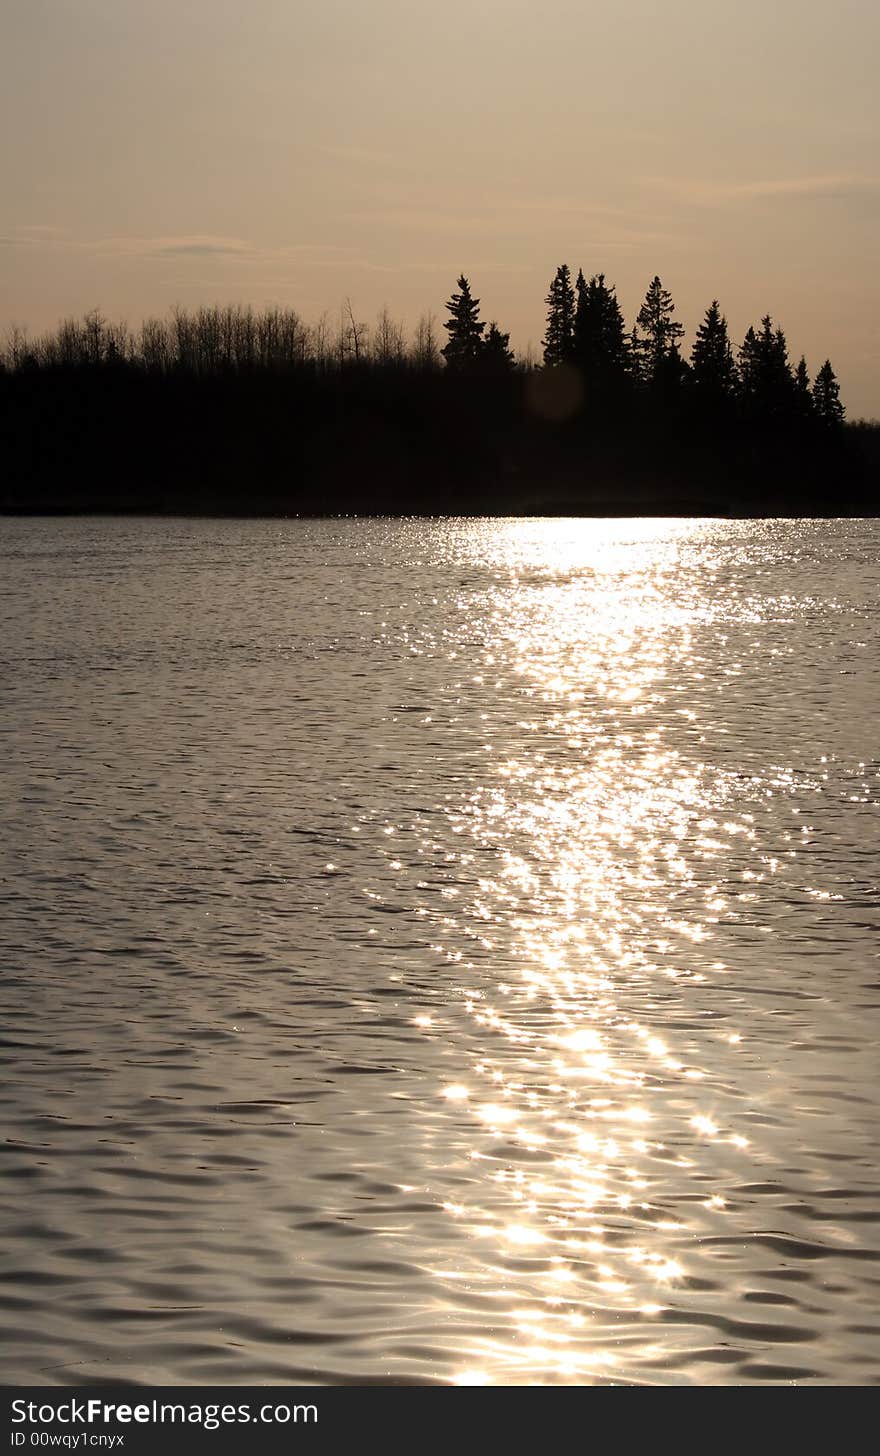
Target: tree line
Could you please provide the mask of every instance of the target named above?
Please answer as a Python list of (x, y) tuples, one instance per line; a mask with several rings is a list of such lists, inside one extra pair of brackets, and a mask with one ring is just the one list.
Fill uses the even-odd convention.
[[(542, 342), (544, 367), (577, 370), (585, 397), (603, 408), (618, 406), (631, 394), (647, 390), (670, 403), (685, 392), (717, 414), (736, 405), (749, 414), (781, 418), (813, 418), (832, 428), (844, 423), (845, 413), (835, 372), (826, 358), (812, 382), (803, 355), (792, 369), (784, 332), (765, 314), (757, 330), (751, 326), (735, 356), (718, 299), (711, 301), (696, 334), (689, 361), (680, 352), (684, 329), (674, 317), (673, 297), (655, 274), (631, 330), (627, 331), (615, 289), (600, 272), (587, 280), (580, 269), (573, 285), (568, 264), (559, 265), (546, 296), (546, 330)], [(466, 278), (462, 276), (448, 304), (450, 340), (442, 352), (452, 368), (512, 367), (509, 337), (493, 322), (486, 333)]]
[(631, 330), (627, 332), (615, 290), (600, 273), (587, 280), (580, 270), (573, 286), (567, 264), (560, 264), (549, 287), (543, 359), (548, 366), (571, 364), (583, 370), (591, 390), (601, 396), (614, 397), (630, 389), (649, 389), (668, 397), (687, 391), (715, 412), (737, 403), (747, 414), (819, 420), (833, 428), (845, 421), (838, 381), (829, 360), (825, 360), (812, 382), (804, 356), (791, 368), (785, 334), (766, 313), (757, 329), (751, 327), (734, 355), (726, 318), (713, 297), (698, 328), (688, 361), (679, 346), (685, 332), (676, 318), (672, 295), (654, 274)]
[(243, 305), (206, 306), (193, 310), (175, 306), (166, 318), (149, 317), (133, 330), (125, 322), (111, 322), (96, 308), (80, 319), (66, 319), (53, 331), (32, 339), (19, 327), (11, 328), (0, 351), (0, 372), (127, 366), (156, 374), (179, 373), (207, 376), (223, 373), (290, 370), (307, 367), (331, 370), (351, 364), (400, 365), (429, 369), (440, 366), (441, 358), (434, 315), (422, 316), (411, 339), (385, 306), (372, 327), (356, 319), (350, 300), (346, 300), (334, 325), (326, 315), (310, 325), (293, 308), (271, 307), (258, 311)]
[(71, 509), (418, 512), (426, 511), (819, 512), (842, 505), (874, 514), (880, 429), (846, 424), (837, 378), (826, 360), (811, 380), (805, 359), (792, 366), (784, 333), (768, 314), (734, 349), (719, 302), (711, 301), (688, 352), (669, 290), (655, 277), (630, 328), (605, 274), (576, 276), (562, 263), (549, 283), (542, 361), (513, 353), (508, 334), (496, 320), (485, 321), (466, 275), (460, 275), (445, 307), (445, 321), (425, 313), (410, 335), (385, 307), (369, 326), (346, 299), (337, 316), (308, 323), (294, 309), (234, 305), (179, 308), (130, 329), (94, 311), (35, 339), (13, 329), (0, 348), (0, 510)]
[[(517, 363), (506, 332), (480, 319), (480, 301), (472, 295), (468, 279), (462, 275), (446, 305), (448, 341), (440, 348), (434, 315), (423, 314), (411, 338), (384, 307), (372, 328), (358, 319), (348, 299), (333, 327), (326, 316), (309, 325), (291, 308), (203, 307), (193, 311), (176, 307), (167, 319), (147, 318), (136, 331), (106, 319), (96, 309), (80, 320), (64, 320), (56, 330), (31, 341), (19, 328), (11, 330), (0, 353), (0, 371), (127, 365), (156, 373), (182, 371), (200, 375), (258, 370), (335, 369), (353, 364), (451, 370), (491, 374), (535, 367), (529, 358)], [(549, 286), (543, 349), (544, 367), (577, 370), (582, 397), (602, 409), (617, 409), (634, 393), (648, 391), (670, 404), (687, 392), (716, 413), (736, 404), (746, 413), (780, 417), (814, 417), (830, 427), (842, 424), (845, 415), (836, 374), (827, 358), (812, 381), (804, 357), (792, 368), (784, 332), (766, 314), (758, 328), (750, 327), (736, 354), (717, 299), (708, 305), (687, 360), (680, 349), (683, 334), (670, 293), (655, 275), (631, 330), (627, 330), (615, 289), (600, 272), (587, 280), (580, 269), (573, 284), (568, 264), (559, 265)]]

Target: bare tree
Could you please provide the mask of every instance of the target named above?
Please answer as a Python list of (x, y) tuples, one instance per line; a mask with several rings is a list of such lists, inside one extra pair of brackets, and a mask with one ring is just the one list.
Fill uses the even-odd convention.
[(8, 368), (13, 371), (19, 369), (27, 353), (27, 330), (16, 324), (12, 324), (7, 334), (3, 353), (5, 362)]
[(311, 339), (313, 356), (321, 369), (326, 369), (330, 358), (330, 329), (328, 315), (325, 311), (311, 328)]
[(440, 366), (440, 348), (435, 329), (436, 317), (431, 311), (420, 317), (416, 328), (411, 355), (414, 364), (421, 369), (434, 369)]
[(406, 351), (404, 328), (391, 318), (387, 305), (384, 305), (377, 317), (377, 321), (373, 336), (372, 359), (379, 364), (385, 366), (402, 362)]
[(140, 360), (147, 370), (164, 373), (168, 370), (170, 359), (170, 345), (168, 328), (164, 320), (146, 318), (141, 325), (139, 345)]
[(100, 364), (104, 361), (106, 346), (106, 336), (107, 322), (96, 307), (87, 313), (84, 319), (84, 338), (87, 362), (94, 366)]
[(359, 363), (365, 350), (369, 331), (366, 324), (357, 322), (354, 315), (351, 300), (347, 297), (340, 311), (340, 327), (337, 345), (340, 368), (349, 360)]

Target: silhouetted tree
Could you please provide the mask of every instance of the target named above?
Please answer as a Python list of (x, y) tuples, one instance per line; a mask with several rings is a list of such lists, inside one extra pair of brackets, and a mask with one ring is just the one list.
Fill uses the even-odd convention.
[(564, 263), (558, 267), (545, 301), (548, 306), (546, 333), (542, 341), (545, 364), (551, 366), (567, 361), (571, 357), (575, 312), (575, 297), (568, 266)]
[[(14, 323), (7, 334), (5, 349), (5, 362), (10, 372), (16, 372), (21, 366), (22, 361), (27, 351), (27, 331)], [(62, 324), (59, 328), (59, 336), (63, 326)]]
[(435, 369), (440, 363), (440, 351), (435, 332), (435, 316), (430, 312), (421, 316), (416, 327), (411, 356), (416, 367), (422, 369)]
[(718, 402), (732, 398), (736, 384), (736, 368), (729, 340), (727, 324), (716, 298), (708, 307), (702, 324), (698, 327), (691, 355), (692, 382), (697, 392), (707, 400)]
[(406, 350), (405, 336), (403, 327), (392, 319), (386, 304), (378, 315), (372, 338), (371, 353), (376, 363), (386, 367), (392, 364), (401, 364), (405, 358)]
[(358, 365), (366, 352), (369, 329), (365, 323), (356, 321), (350, 297), (346, 299), (340, 311), (340, 324), (337, 339), (337, 352), (340, 365), (344, 365), (351, 361)]
[(842, 425), (845, 417), (845, 409), (839, 397), (839, 384), (829, 360), (826, 359), (816, 377), (812, 392), (816, 417), (826, 426), (834, 428)]
[(587, 284), (579, 271), (577, 283), (577, 297), (573, 336), (573, 358), (583, 372), (588, 395), (599, 396), (606, 403), (611, 396), (619, 395), (626, 381), (628, 372), (628, 347), (623, 318), (614, 288), (606, 284), (604, 274), (594, 275)]
[(103, 362), (106, 343), (106, 321), (98, 309), (94, 309), (86, 315), (84, 322), (87, 358), (89, 364), (97, 365)]
[(682, 400), (685, 388), (691, 379), (692, 372), (688, 363), (681, 355), (677, 343), (673, 343), (667, 352), (658, 362), (651, 382), (658, 404), (674, 419)]
[(811, 382), (804, 356), (801, 356), (793, 377), (795, 409), (799, 418), (803, 420), (812, 416), (814, 412), (814, 405), (810, 386)]
[(673, 320), (674, 306), (670, 292), (663, 287), (659, 276), (655, 276), (648, 289), (636, 322), (643, 335), (642, 351), (646, 375), (651, 381), (655, 377), (662, 362), (684, 334), (683, 326)]
[(481, 362), (489, 373), (507, 373), (512, 369), (515, 361), (513, 352), (509, 348), (509, 333), (500, 331), (495, 321), (491, 321), (481, 350)]
[(757, 337), (753, 326), (749, 326), (738, 354), (738, 367), (741, 397), (747, 404), (757, 396), (759, 379), (759, 353)]
[(460, 292), (454, 293), (446, 305), (451, 317), (444, 325), (450, 336), (448, 342), (441, 351), (450, 369), (461, 370), (473, 365), (479, 357), (482, 346), (485, 323), (479, 320), (479, 300), (472, 297), (467, 279), (462, 274), (457, 281)]
[(756, 334), (753, 328), (749, 328), (739, 355), (740, 383), (741, 395), (747, 413), (766, 421), (780, 421), (793, 414), (795, 405), (794, 384), (788, 358), (786, 338), (782, 330), (773, 326), (772, 318), (767, 314), (762, 320), (760, 331)]
[(588, 286), (582, 268), (579, 267), (575, 285), (575, 307), (572, 336), (572, 353), (574, 354), (576, 347), (575, 338), (583, 332), (584, 326), (583, 322), (588, 306)]
[(630, 334), (628, 341), (628, 370), (630, 379), (635, 386), (642, 386), (648, 382), (648, 368), (646, 343), (636, 324)]
[(827, 360), (813, 385), (804, 360), (791, 370), (785, 336), (768, 315), (747, 333), (740, 353), (739, 388), (728, 403), (735, 371), (725, 321), (714, 299), (696, 335), (690, 368), (681, 356), (670, 296), (654, 278), (633, 333), (627, 338), (614, 290), (599, 273), (572, 286), (559, 268), (551, 287), (576, 298), (569, 339), (564, 307), (560, 343), (577, 367), (533, 369), (531, 354), (514, 360), (508, 335), (495, 322), (484, 326), (464, 276), (448, 306), (445, 382), (432, 317), (422, 317), (411, 343), (384, 309), (369, 336), (348, 301), (337, 318), (306, 325), (292, 309), (205, 306), (146, 321), (134, 334), (95, 311), (30, 340), (17, 329), (0, 342), (0, 510), (161, 509), (309, 511), (470, 510), (534, 504), (603, 510), (619, 486), (622, 509), (702, 510), (728, 499), (735, 509), (845, 506), (869, 515), (874, 499), (880, 430), (847, 428), (837, 380)]

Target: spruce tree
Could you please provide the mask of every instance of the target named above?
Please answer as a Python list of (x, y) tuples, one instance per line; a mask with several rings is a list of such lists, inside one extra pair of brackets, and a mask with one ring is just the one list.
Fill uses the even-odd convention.
[(509, 348), (509, 332), (502, 332), (498, 327), (496, 321), (491, 321), (481, 351), (481, 361), (487, 372), (495, 374), (509, 373), (514, 365), (514, 354)]
[(450, 336), (448, 342), (441, 351), (449, 368), (455, 370), (465, 370), (476, 362), (482, 350), (485, 324), (479, 320), (479, 300), (472, 297), (467, 279), (462, 274), (457, 281), (460, 292), (454, 293), (446, 305), (451, 317), (444, 325)]
[(788, 357), (786, 336), (780, 328), (774, 328), (772, 318), (768, 314), (762, 319), (759, 333), (750, 326), (739, 354), (741, 394), (748, 413), (765, 420), (781, 420), (792, 415), (795, 409), (795, 388)]
[(581, 364), (584, 351), (584, 342), (588, 327), (587, 319), (589, 310), (588, 287), (582, 268), (579, 268), (575, 285), (575, 306), (572, 337), (572, 354)]
[(786, 336), (780, 327), (773, 329), (770, 317), (766, 316), (762, 321), (762, 327), (758, 339), (762, 375), (761, 386), (767, 412), (779, 416), (789, 413), (794, 403), (794, 388), (791, 368), (789, 363)]
[(656, 274), (647, 291), (645, 299), (637, 318), (637, 327), (642, 330), (644, 356), (648, 377), (654, 379), (662, 362), (682, 337), (684, 332), (683, 327), (672, 318), (674, 307), (670, 292), (663, 288), (660, 278)]
[(672, 409), (678, 405), (681, 399), (683, 390), (690, 380), (692, 372), (690, 366), (680, 353), (677, 342), (674, 342), (657, 365), (652, 381), (652, 386), (657, 398), (665, 408)]
[(575, 307), (575, 298), (568, 266), (564, 263), (558, 267), (545, 300), (548, 306), (546, 333), (542, 341), (545, 365), (552, 366), (565, 362), (571, 357)]
[(695, 388), (703, 397), (720, 401), (733, 397), (736, 381), (736, 369), (729, 340), (727, 324), (716, 298), (707, 309), (703, 323), (698, 327), (691, 355), (692, 380)]
[(796, 412), (803, 419), (809, 418), (814, 413), (814, 405), (810, 387), (811, 383), (805, 359), (802, 355), (794, 373), (794, 392)]
[(573, 356), (584, 374), (588, 391), (601, 393), (606, 396), (619, 390), (627, 378), (629, 365), (629, 351), (623, 318), (614, 288), (606, 284), (604, 274), (594, 275), (587, 284), (581, 271), (578, 278), (573, 344)]
[(830, 362), (827, 358), (818, 373), (813, 387), (812, 394), (816, 416), (825, 425), (830, 428), (836, 428), (842, 425), (845, 417), (845, 409), (840, 399), (839, 384)]
[(754, 328), (750, 325), (739, 350), (738, 365), (741, 397), (746, 404), (753, 402), (758, 392), (759, 360), (758, 340)]
[(627, 352), (628, 360), (628, 372), (631, 382), (637, 387), (644, 385), (648, 382), (648, 366), (646, 342), (636, 324), (629, 335)]

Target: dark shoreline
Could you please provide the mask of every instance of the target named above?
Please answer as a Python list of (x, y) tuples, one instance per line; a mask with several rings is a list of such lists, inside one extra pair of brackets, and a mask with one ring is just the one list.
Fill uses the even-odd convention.
[(880, 514), (880, 424), (857, 423), (831, 428), (813, 419), (722, 410), (688, 395), (669, 402), (647, 393), (585, 404), (565, 419), (549, 418), (534, 406), (536, 382), (543, 388), (552, 371), (482, 379), (404, 369), (352, 368), (321, 376), (311, 370), (247, 375), (151, 375), (128, 366), (77, 370), (50, 369), (0, 376), (0, 515), (155, 515), (228, 518), (370, 516), (711, 516), (738, 518), (873, 517)]
[(570, 519), (575, 520), (825, 520), (880, 520), (880, 508), (870, 511), (858, 507), (800, 511), (770, 506), (761, 510), (724, 510), (708, 504), (705, 509), (675, 508), (674, 503), (664, 510), (624, 510), (607, 507), (586, 510), (559, 503), (549, 503), (545, 506), (516, 509), (433, 511), (403, 510), (396, 512), (379, 510), (343, 511), (220, 510), (170, 509), (111, 509), (105, 506), (69, 508), (21, 509), (0, 509), (0, 520), (52, 520), (75, 519), (196, 521), (333, 521), (382, 520), (397, 521)]

